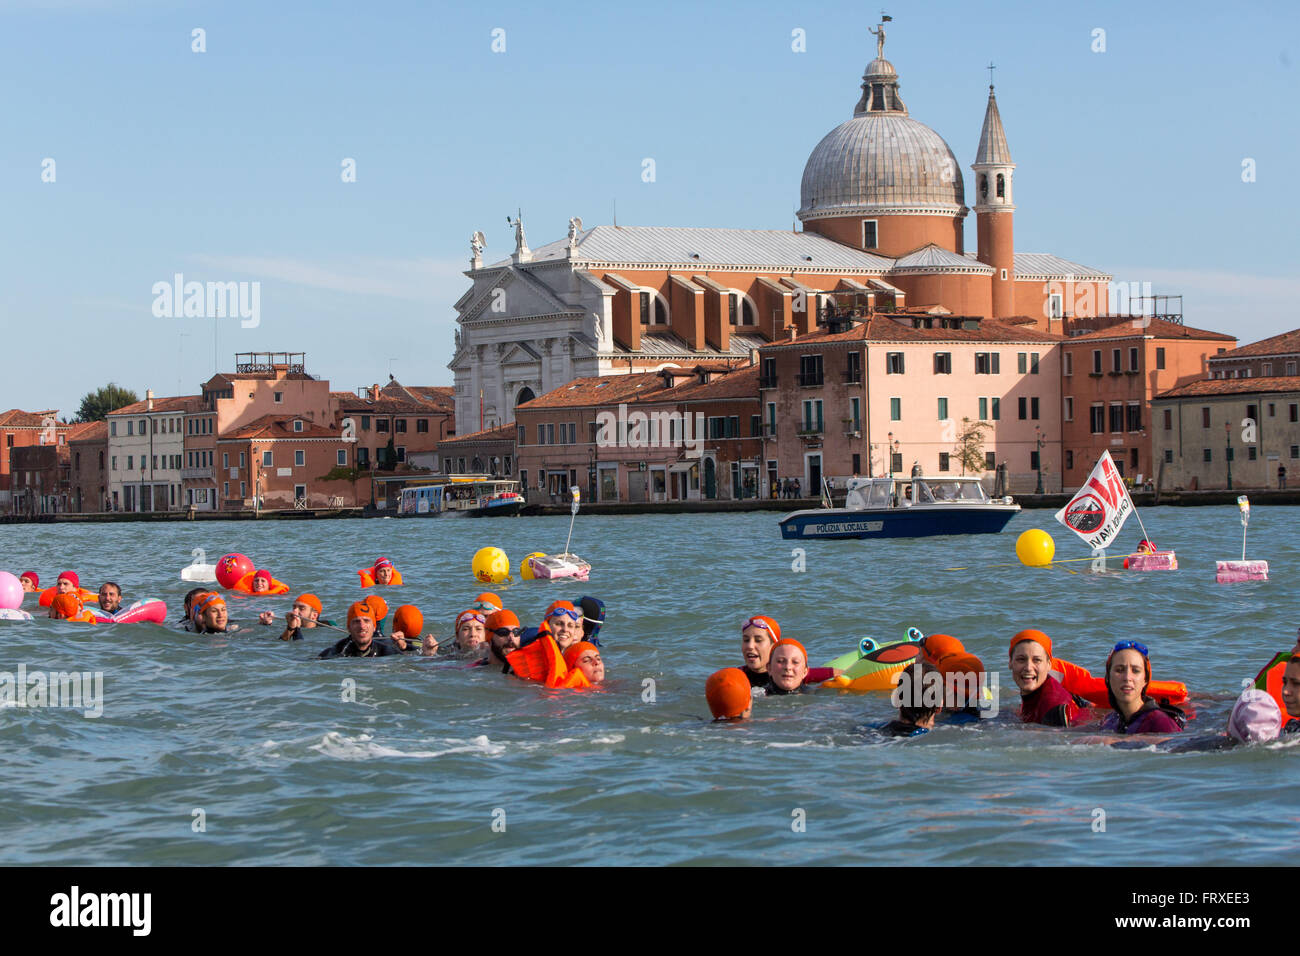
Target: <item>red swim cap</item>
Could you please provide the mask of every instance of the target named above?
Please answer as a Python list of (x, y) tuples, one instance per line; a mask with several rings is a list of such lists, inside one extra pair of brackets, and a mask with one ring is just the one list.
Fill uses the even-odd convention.
[(73, 584), (74, 588), (79, 587), (79, 577), (74, 571), (66, 571), (61, 573), (56, 581), (67, 579)]
[(33, 587), (35, 588), (39, 588), (39, 578), (36, 572), (29, 571), (23, 573), (19, 578), (26, 578), (30, 579)]

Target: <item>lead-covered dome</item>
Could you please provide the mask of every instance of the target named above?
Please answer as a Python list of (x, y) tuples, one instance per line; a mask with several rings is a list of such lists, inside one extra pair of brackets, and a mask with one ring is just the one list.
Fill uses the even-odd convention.
[(863, 77), (862, 94), (853, 117), (827, 134), (811, 153), (802, 175), (800, 220), (866, 214), (917, 212), (960, 216), (965, 213), (963, 180), (956, 158), (946, 142), (933, 129), (911, 118), (899, 95), (897, 72), (889, 62), (879, 57), (869, 65)]

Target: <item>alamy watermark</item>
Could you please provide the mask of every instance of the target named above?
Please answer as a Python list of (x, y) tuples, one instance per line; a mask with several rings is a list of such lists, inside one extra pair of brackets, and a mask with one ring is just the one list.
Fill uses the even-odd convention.
[(597, 432), (596, 445), (602, 448), (685, 448), (686, 458), (701, 458), (705, 428), (705, 417), (703, 413), (692, 414), (675, 411), (628, 411), (626, 403), (620, 403), (617, 413), (608, 410), (599, 412), (596, 417)]
[(1000, 701), (998, 675), (995, 670), (984, 674), (973, 672), (951, 672), (944, 674), (936, 670), (922, 673), (922, 668), (913, 666), (910, 680), (906, 672), (900, 672), (891, 697), (893, 707), (959, 709), (966, 707), (977, 707), (981, 719), (988, 719), (997, 715)]
[(213, 318), (240, 317), (242, 328), (257, 328), (260, 324), (260, 281), (199, 282), (195, 281), (186, 282), (182, 273), (175, 273), (171, 283), (160, 281), (153, 284), (151, 291), (155, 298), (152, 304), (152, 314), (159, 318)]
[(19, 664), (16, 674), (0, 670), (0, 707), (44, 707), (81, 709), (84, 717), (92, 719), (101, 717), (103, 713), (103, 672), (62, 672), (28, 671), (25, 664)]

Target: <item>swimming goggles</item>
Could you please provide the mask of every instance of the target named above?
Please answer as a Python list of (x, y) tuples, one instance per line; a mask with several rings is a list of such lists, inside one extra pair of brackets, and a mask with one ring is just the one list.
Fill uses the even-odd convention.
[(741, 626), (742, 632), (749, 627), (755, 627), (770, 631), (771, 629), (768, 624), (759, 618), (755, 617), (744, 622)]
[(572, 610), (561, 607), (557, 607), (548, 614), (548, 618), (560, 616), (564, 616), (574, 621), (578, 621), (582, 619), (582, 613), (576, 610)]
[(1130, 649), (1138, 651), (1144, 658), (1149, 656), (1148, 648), (1144, 645), (1138, 642), (1130, 640), (1118, 642), (1113, 648), (1112, 653)]
[(523, 627), (505, 627), (494, 629), (493, 633), (499, 637), (518, 636), (523, 633)]
[(457, 619), (456, 624), (457, 628), (462, 624), (468, 621), (475, 621), (479, 623), (486, 623), (486, 617), (477, 611), (473, 610), (464, 611)]

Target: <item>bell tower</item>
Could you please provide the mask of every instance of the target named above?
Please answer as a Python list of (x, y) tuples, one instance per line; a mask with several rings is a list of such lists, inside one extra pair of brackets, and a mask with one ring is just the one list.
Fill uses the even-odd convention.
[(1016, 315), (1014, 289), (1015, 275), (1014, 266), (1013, 219), (1015, 207), (1013, 201), (1013, 174), (1014, 168), (991, 82), (988, 101), (975, 162), (971, 165), (975, 173), (977, 237), (977, 259), (995, 269), (992, 279), (992, 318), (1006, 318)]

